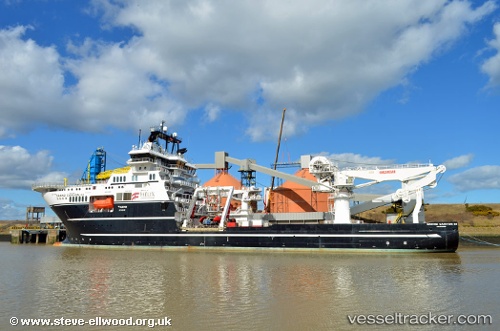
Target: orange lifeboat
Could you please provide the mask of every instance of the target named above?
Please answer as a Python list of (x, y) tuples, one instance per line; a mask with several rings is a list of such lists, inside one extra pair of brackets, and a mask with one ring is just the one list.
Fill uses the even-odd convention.
[(105, 198), (101, 198), (93, 202), (93, 205), (95, 209), (113, 209), (114, 205), (114, 201), (113, 197), (107, 197)]

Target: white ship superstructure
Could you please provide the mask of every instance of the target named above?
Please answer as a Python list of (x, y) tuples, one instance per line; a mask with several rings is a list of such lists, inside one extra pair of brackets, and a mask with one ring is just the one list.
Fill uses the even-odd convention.
[[(97, 175), (95, 182), (89, 182), (83, 179), (78, 183), (73, 185), (55, 184), (34, 184), (34, 190), (41, 192), (45, 200), (69, 229), (76, 225), (83, 228), (108, 227), (122, 228), (133, 219), (140, 219), (143, 232), (156, 228), (172, 229), (175, 213), (185, 212), (191, 201), (193, 193), (199, 182), (196, 173), (196, 167), (185, 159), (184, 155), (187, 150), (179, 147), (181, 142), (176, 133), (168, 134), (167, 129), (162, 123), (159, 128), (153, 128), (147, 141), (137, 146), (133, 146), (129, 154), (130, 158), (127, 162), (127, 167), (102, 172)], [(162, 225), (158, 222), (169, 222)]]

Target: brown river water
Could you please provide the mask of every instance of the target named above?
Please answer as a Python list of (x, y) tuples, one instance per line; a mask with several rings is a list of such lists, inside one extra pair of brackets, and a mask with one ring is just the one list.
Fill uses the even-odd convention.
[[(500, 248), (461, 247), (456, 253), (424, 254), (385, 253), (381, 254), (256, 251), (221, 251), (199, 250), (192, 251), (128, 249), (98, 249), (77, 247), (0, 243), (0, 330), (326, 330), (500, 330)], [(48, 326), (25, 325), (44, 322)]]

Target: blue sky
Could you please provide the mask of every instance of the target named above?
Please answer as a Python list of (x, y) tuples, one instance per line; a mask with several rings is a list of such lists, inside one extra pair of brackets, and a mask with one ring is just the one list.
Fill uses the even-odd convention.
[[(189, 160), (194, 163), (212, 163), (214, 152), (223, 150), (236, 158), (251, 158), (268, 167), (273, 162), (282, 109), (287, 108), (279, 162), (297, 161), (304, 154), (321, 154), (351, 165), (427, 162), (446, 165), (448, 169), (436, 188), (426, 192), (426, 203), (500, 202), (500, 154), (496, 145), (500, 142), (500, 3), (496, 1), (193, 1), (88, 1), (0, 0), (0, 213), (0, 219), (23, 219), (26, 206), (46, 204), (30, 186), (35, 182), (74, 182), (80, 178), (91, 155), (98, 146), (107, 150), (108, 169), (124, 165), (131, 145), (137, 142), (139, 128), (144, 132), (162, 120), (183, 139)], [(271, 182), (267, 176), (256, 174), (259, 186), (268, 186)], [(202, 182), (213, 176), (213, 170), (199, 171)], [(239, 177), (234, 166), (230, 173)]]

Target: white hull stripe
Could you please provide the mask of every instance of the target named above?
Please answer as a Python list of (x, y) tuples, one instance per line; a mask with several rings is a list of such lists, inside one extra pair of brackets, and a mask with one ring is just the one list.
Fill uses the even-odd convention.
[(168, 217), (163, 216), (159, 216), (157, 217), (107, 217), (85, 218), (71, 218), (67, 220), (70, 221), (114, 221), (119, 220), (124, 221), (141, 220), (174, 220), (175, 218), (174, 216)]
[(82, 233), (81, 236), (90, 237), (272, 237), (284, 237), (291, 238), (295, 237), (314, 238), (322, 237), (331, 238), (409, 238), (441, 238), (440, 234), (252, 234), (230, 233), (183, 233), (161, 234), (139, 233), (133, 234), (129, 233), (125, 234), (114, 233), (106, 234), (101, 233), (93, 234)]

